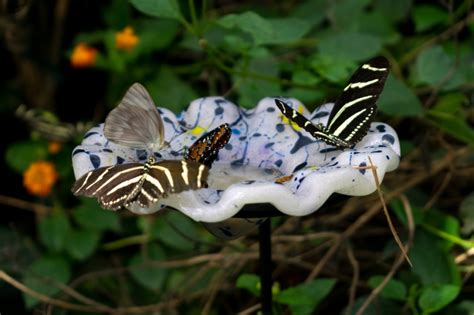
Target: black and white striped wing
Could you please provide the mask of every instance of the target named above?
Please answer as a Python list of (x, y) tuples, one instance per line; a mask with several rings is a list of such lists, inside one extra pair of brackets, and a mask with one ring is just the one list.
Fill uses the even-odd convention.
[(389, 70), (389, 64), (387, 59), (381, 56), (372, 59), (360, 67), (351, 77), (348, 84), (336, 101), (329, 118), (325, 131), (333, 138), (337, 138), (349, 146), (358, 142), (365, 136), (376, 113), (376, 103), (383, 89)]
[(76, 181), (72, 189), (73, 194), (89, 197), (96, 197), (99, 203), (103, 208), (111, 210), (117, 210), (136, 201), (141, 207), (150, 207), (160, 199), (165, 197), (172, 193), (178, 193), (186, 190), (203, 188), (207, 187), (208, 168), (204, 165), (197, 162), (185, 161), (167, 160), (155, 163), (153, 158), (145, 164), (135, 163), (118, 165), (96, 169), (89, 172)]
[(376, 57), (360, 67), (352, 76), (348, 84), (336, 101), (330, 115), (326, 126), (319, 124), (315, 125), (310, 121), (282, 101), (277, 99), (275, 101), (277, 106), (286, 117), (308, 132), (317, 139), (322, 140), (328, 144), (341, 148), (349, 147), (358, 142), (365, 136), (376, 113), (376, 102), (382, 91), (389, 71), (389, 64), (386, 58), (382, 57)]
[(73, 186), (72, 191), (74, 195), (90, 197), (96, 197), (101, 206), (106, 209), (117, 210), (123, 206), (127, 200), (134, 199), (143, 182), (143, 176), (145, 173), (145, 165), (138, 163), (131, 163), (105, 167), (90, 171), (77, 180)]
[(140, 83), (134, 83), (128, 90), (119, 105), (109, 113), (105, 121), (104, 130), (104, 134), (107, 139), (115, 143), (126, 146), (141, 149), (157, 149), (163, 146), (164, 142), (164, 125), (160, 114), (151, 97), (145, 88)]
[(207, 187), (208, 169), (205, 165), (196, 162), (188, 161), (165, 160), (151, 165), (138, 194), (135, 199), (141, 207), (150, 207), (160, 199), (165, 197), (173, 193), (179, 193), (188, 190), (193, 190)]

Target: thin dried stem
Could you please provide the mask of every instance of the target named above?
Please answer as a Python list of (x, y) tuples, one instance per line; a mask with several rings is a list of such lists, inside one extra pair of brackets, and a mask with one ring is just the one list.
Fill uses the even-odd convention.
[(15, 279), (2, 270), (0, 270), (0, 278), (11, 285), (24, 293), (41, 301), (45, 303), (54, 305), (60, 307), (64, 309), (80, 311), (93, 312), (100, 312), (98, 311), (106, 312), (110, 313), (113, 309), (108, 307), (104, 307), (96, 305), (92, 306), (88, 305), (84, 305), (72, 303), (65, 301), (52, 298), (36, 291), (28, 287), (19, 281)]
[(409, 258), (407, 253), (405, 252), (404, 247), (394, 226), (388, 211), (385, 200), (383, 196), (383, 194), (380, 188), (380, 183), (378, 179), (378, 176), (376, 168), (373, 163), (371, 157), (369, 156), (368, 158), (372, 168), (371, 168), (374, 179), (376, 184), (377, 190), (382, 206), (383, 211), (388, 223), (391, 232), (397, 244), (398, 245), (410, 266), (412, 266), (412, 264)]
[(51, 212), (53, 207), (49, 207), (41, 204), (29, 202), (24, 200), (8, 196), (2, 195), (0, 195), (0, 204), (2, 204), (14, 207), (20, 209), (25, 210), (32, 211), (38, 214), (39, 215), (45, 215)]
[(358, 262), (355, 257), (352, 249), (349, 244), (346, 247), (347, 256), (353, 270), (353, 277), (351, 283), (351, 285), (349, 291), (349, 299), (347, 309), (347, 314), (351, 314), (354, 304), (357, 289), (358, 281), (359, 283), (360, 270)]
[(409, 234), (409, 238), (408, 242), (404, 245), (404, 249), (402, 253), (398, 257), (393, 264), (391, 269), (379, 285), (375, 288), (373, 290), (369, 296), (364, 302), (359, 309), (355, 315), (363, 315), (367, 308), (372, 302), (380, 293), (387, 284), (393, 277), (403, 263), (405, 259), (404, 253), (406, 253), (413, 242), (414, 237), (415, 227), (412, 211), (410, 204), (408, 200), (405, 195), (401, 195), (400, 198), (404, 207), (405, 213), (406, 215)]

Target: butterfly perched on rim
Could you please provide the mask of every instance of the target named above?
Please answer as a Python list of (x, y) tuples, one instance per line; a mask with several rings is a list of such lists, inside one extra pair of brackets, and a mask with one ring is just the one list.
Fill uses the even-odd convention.
[(203, 188), (207, 186), (208, 168), (203, 164), (191, 161), (167, 160), (157, 162), (152, 155), (145, 164), (135, 163), (123, 164), (105, 167), (90, 171), (77, 180), (72, 188), (73, 194), (89, 197), (96, 197), (101, 206), (106, 209), (113, 210), (119, 210), (122, 206), (129, 207), (133, 202), (137, 202), (140, 207), (149, 208), (160, 199), (165, 197), (172, 193), (178, 193), (186, 190)]
[(352, 76), (341, 94), (337, 99), (331, 112), (326, 126), (319, 124), (314, 124), (287, 104), (279, 99), (275, 99), (275, 103), (282, 113), (289, 119), (308, 132), (314, 137), (339, 148), (347, 148), (359, 142), (367, 133), (371, 123), (376, 113), (376, 102), (382, 91), (389, 71), (389, 64), (386, 58), (380, 56), (372, 59), (360, 67)]
[(223, 148), (228, 142), (231, 136), (231, 131), (228, 124), (225, 123), (205, 134), (193, 143), (192, 147), (189, 147), (185, 155), (184, 159), (188, 161), (196, 161), (201, 163), (211, 168), (212, 164), (215, 160), (217, 158), (219, 150)]
[[(207, 187), (207, 179), (209, 170), (219, 151), (229, 140), (232, 131), (226, 123), (199, 138), (189, 149), (184, 160), (167, 160), (157, 161), (153, 155), (149, 157), (146, 163), (130, 163), (99, 168), (88, 172), (76, 181), (72, 188), (73, 194), (89, 197), (96, 197), (100, 205), (106, 209), (117, 210), (124, 206), (129, 207), (134, 203), (143, 208), (150, 208), (161, 199), (166, 197), (170, 194)], [(164, 133), (163, 122), (159, 113), (148, 93), (142, 85), (135, 83), (127, 92), (119, 105), (107, 116), (104, 128), (104, 135), (111, 141), (127, 146), (152, 150), (157, 149), (164, 145)]]
[(145, 88), (139, 83), (134, 83), (127, 91), (119, 105), (115, 108), (107, 115), (104, 126), (104, 136), (109, 140), (115, 143), (133, 148), (142, 149), (148, 149), (153, 151), (157, 151), (165, 145), (164, 134), (164, 124), (160, 114), (150, 95)]
[(164, 198), (170, 194), (193, 189), (198, 189), (207, 187), (208, 172), (219, 151), (230, 139), (231, 131), (227, 124), (223, 124), (204, 135), (190, 146), (184, 160), (169, 160), (157, 161), (152, 155), (145, 164), (135, 163), (123, 164), (99, 168), (88, 172), (76, 181), (72, 188), (73, 194), (89, 197), (96, 197), (103, 208), (113, 210), (117, 210), (124, 206), (129, 207), (133, 202), (137, 202), (140, 207), (149, 208), (160, 199)]

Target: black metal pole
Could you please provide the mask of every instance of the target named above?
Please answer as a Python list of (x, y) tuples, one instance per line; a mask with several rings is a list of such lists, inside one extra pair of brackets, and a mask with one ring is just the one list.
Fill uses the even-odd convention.
[(272, 268), (271, 255), (272, 251), (271, 244), (271, 218), (267, 218), (259, 227), (259, 253), (260, 271), (261, 293), (261, 310), (263, 315), (272, 315)]

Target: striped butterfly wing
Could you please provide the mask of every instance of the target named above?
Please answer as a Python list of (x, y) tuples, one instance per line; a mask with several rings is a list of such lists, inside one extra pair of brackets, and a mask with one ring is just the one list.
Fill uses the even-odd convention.
[(145, 164), (135, 163), (131, 163), (99, 168), (88, 172), (76, 181), (72, 188), (73, 194), (77, 196), (96, 197), (101, 206), (106, 209), (117, 210), (123, 206), (127, 199), (133, 199), (137, 194), (137, 192), (143, 181), (142, 177), (146, 170)]
[(209, 168), (211, 168), (213, 162), (214, 162), (218, 155), (219, 150), (223, 148), (228, 142), (231, 136), (231, 130), (228, 124), (225, 123), (205, 134), (193, 143), (189, 148), (184, 158), (185, 160), (198, 162), (205, 165)]
[(339, 148), (349, 147), (358, 142), (367, 134), (371, 123), (376, 113), (376, 102), (382, 91), (389, 71), (389, 64), (386, 58), (382, 57), (376, 57), (360, 67), (352, 76), (348, 84), (336, 101), (328, 119), (327, 127), (320, 124), (315, 125), (309, 120), (281, 100), (275, 99), (276, 104), (285, 117), (293, 121), (300, 127), (307, 131), (314, 137)]
[(145, 164), (133, 163), (100, 168), (89, 172), (76, 181), (72, 189), (73, 194), (89, 197), (96, 197), (99, 203), (104, 209), (117, 210), (123, 206), (127, 206), (134, 202), (138, 202), (141, 207), (150, 207), (160, 199), (165, 197), (172, 193), (178, 193), (187, 190), (205, 188), (207, 185), (208, 169), (205, 165), (195, 162), (168, 160), (155, 162), (154, 158), (150, 158)]
[(139, 149), (149, 149), (156, 150), (163, 146), (164, 142), (164, 124), (160, 114), (147, 90), (140, 83), (134, 83), (128, 90), (119, 105), (109, 113), (105, 121), (104, 130), (104, 134), (107, 139), (115, 143), (122, 145)]
[(333, 137), (341, 140), (349, 146), (358, 142), (367, 134), (371, 123), (376, 113), (376, 103), (383, 89), (389, 70), (389, 61), (385, 58), (381, 56), (372, 59), (360, 67), (351, 77), (348, 84), (336, 101), (329, 118), (327, 126), (324, 130)]
[(197, 162), (188, 161), (166, 160), (151, 165), (148, 173), (146, 176), (140, 191), (136, 198), (139, 205), (143, 207), (149, 207), (160, 199), (168, 196), (169, 194), (178, 193), (188, 190), (194, 190), (207, 187), (207, 181), (209, 169), (204, 165)]

